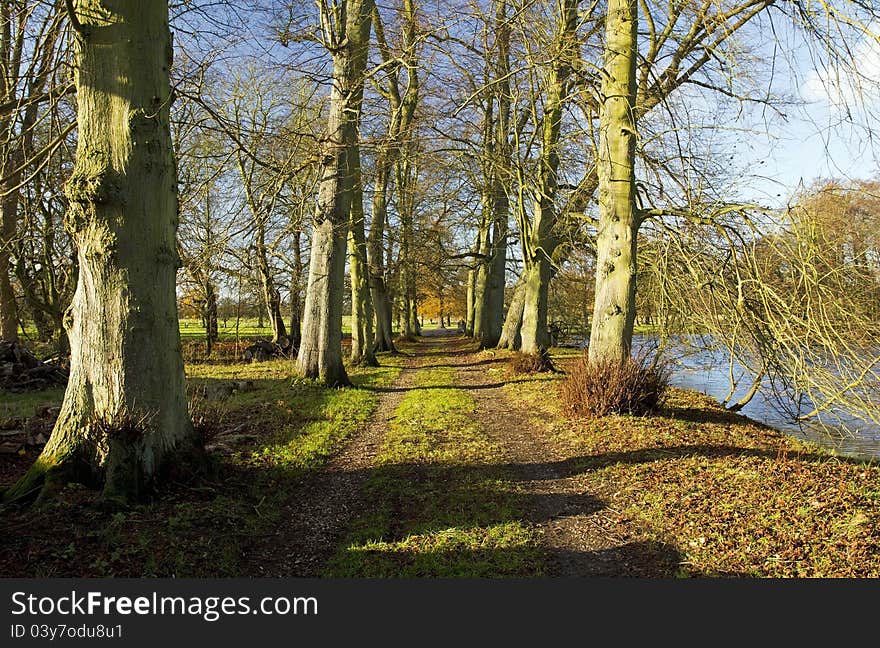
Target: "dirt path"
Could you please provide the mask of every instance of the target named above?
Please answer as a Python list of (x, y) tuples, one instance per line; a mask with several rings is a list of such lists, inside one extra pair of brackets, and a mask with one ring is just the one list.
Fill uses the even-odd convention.
[(369, 422), (321, 471), (314, 474), (297, 490), (297, 497), (284, 511), (285, 524), (251, 556), (258, 575), (281, 577), (296, 576), (320, 576), (348, 523), (370, 506), (362, 492), (397, 407), (415, 384), (416, 373), (423, 368), (450, 367), (456, 370), (455, 386), (469, 393), (477, 407), (471, 415), (503, 452), (503, 469), (511, 474), (520, 491), (523, 517), (539, 531), (551, 560), (551, 576), (653, 575), (641, 572), (645, 547), (628, 545), (614, 527), (612, 508), (584, 489), (582, 477), (565, 468), (571, 457), (558, 449), (549, 437), (549, 423), (505, 394), (505, 387), (513, 378), (507, 372), (507, 361), (491, 352), (476, 352), (472, 341), (451, 330), (426, 330), (418, 342), (408, 346), (404, 369), (392, 385), (380, 389), (379, 403)]
[(504, 385), (512, 378), (507, 374), (506, 363), (489, 351), (456, 358), (452, 361), (459, 365), (457, 382), (470, 393), (476, 404), (475, 415), (491, 438), (502, 448), (523, 492), (522, 500), (526, 517), (538, 528), (553, 562), (552, 576), (591, 576), (618, 575), (628, 572), (622, 540), (609, 529), (609, 510), (604, 502), (585, 491), (578, 474), (566, 476), (564, 468), (569, 457), (558, 450), (548, 439), (548, 423), (526, 407), (505, 396)]
[(288, 522), (280, 527), (271, 539), (250, 555), (250, 561), (257, 566), (257, 575), (272, 577), (320, 577), (324, 565), (334, 551), (337, 541), (349, 522), (362, 510), (364, 503), (362, 491), (395, 411), (412, 383), (419, 359), (412, 355), (403, 355), (405, 366), (390, 387), (379, 388), (379, 401), (368, 423), (319, 471), (309, 477), (297, 490), (296, 499), (285, 507), (283, 518)]

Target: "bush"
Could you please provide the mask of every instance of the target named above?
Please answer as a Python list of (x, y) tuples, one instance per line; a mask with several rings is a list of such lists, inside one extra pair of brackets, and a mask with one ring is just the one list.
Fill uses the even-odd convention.
[(547, 353), (541, 355), (518, 352), (514, 353), (509, 362), (510, 371), (514, 374), (531, 374), (555, 370)]
[(574, 416), (600, 417), (612, 414), (629, 414), (641, 416), (657, 411), (661, 404), (669, 383), (669, 370), (664, 366), (653, 366), (644, 359), (630, 360), (622, 364), (616, 361), (600, 361), (590, 364), (586, 352), (570, 370), (560, 389), (565, 411)]

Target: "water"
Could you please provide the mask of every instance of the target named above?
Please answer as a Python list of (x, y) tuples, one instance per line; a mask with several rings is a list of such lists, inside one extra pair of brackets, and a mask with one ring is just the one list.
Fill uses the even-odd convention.
[[(832, 450), (840, 455), (866, 459), (880, 459), (880, 427), (866, 422), (845, 411), (833, 409), (819, 416), (816, 421), (798, 422), (783, 410), (798, 411), (795, 402), (786, 402), (785, 407), (781, 407), (766, 381), (752, 399), (740, 412), (751, 419)], [(697, 351), (684, 345), (669, 347), (663, 356), (671, 361), (672, 376), (670, 381), (673, 386), (698, 391), (720, 400), (726, 396), (730, 388), (729, 375), (729, 355), (722, 349)], [(735, 361), (734, 374), (737, 379), (745, 373), (730, 403), (734, 403), (747, 393), (752, 383), (747, 371)], [(634, 347), (636, 351), (655, 347), (657, 343), (655, 336), (635, 336)], [(800, 410), (806, 413), (810, 408)]]

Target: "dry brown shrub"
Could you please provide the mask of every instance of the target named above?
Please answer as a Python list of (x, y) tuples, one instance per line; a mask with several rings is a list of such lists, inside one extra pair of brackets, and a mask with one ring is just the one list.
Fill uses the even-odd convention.
[(656, 412), (661, 406), (670, 378), (669, 370), (661, 365), (655, 366), (644, 359), (630, 360), (622, 364), (616, 361), (599, 361), (592, 364), (585, 353), (569, 370), (561, 389), (564, 410), (572, 416), (600, 417), (612, 414), (628, 414), (641, 416)]
[(533, 374), (547, 371), (551, 371), (554, 369), (548, 354), (539, 355), (537, 354), (530, 354), (519, 352), (514, 353), (509, 362), (510, 371), (514, 374)]

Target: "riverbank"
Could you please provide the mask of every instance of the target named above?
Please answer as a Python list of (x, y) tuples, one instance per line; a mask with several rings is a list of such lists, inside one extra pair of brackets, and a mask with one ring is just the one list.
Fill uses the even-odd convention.
[[(283, 360), (247, 365), (194, 365), (188, 368), (192, 385), (211, 397), (209, 410), (216, 412), (209, 441), (216, 464), (215, 476), (204, 482), (170, 485), (157, 500), (121, 510), (106, 510), (89, 491), (72, 487), (46, 509), (0, 512), (0, 568), (6, 576), (568, 576), (880, 576), (880, 467), (842, 459), (725, 410), (707, 396), (674, 388), (659, 416), (569, 420), (562, 414), (557, 393), (561, 374), (512, 375), (505, 351), (476, 352), (468, 340), (449, 334), (402, 347), (406, 355), (381, 357), (383, 368), (352, 371), (358, 389), (328, 390), (289, 377), (289, 364)], [(18, 457), (13, 467), (4, 455), (0, 477), (7, 485), (32, 457)], [(562, 369), (575, 355), (561, 350), (552, 359)]]

